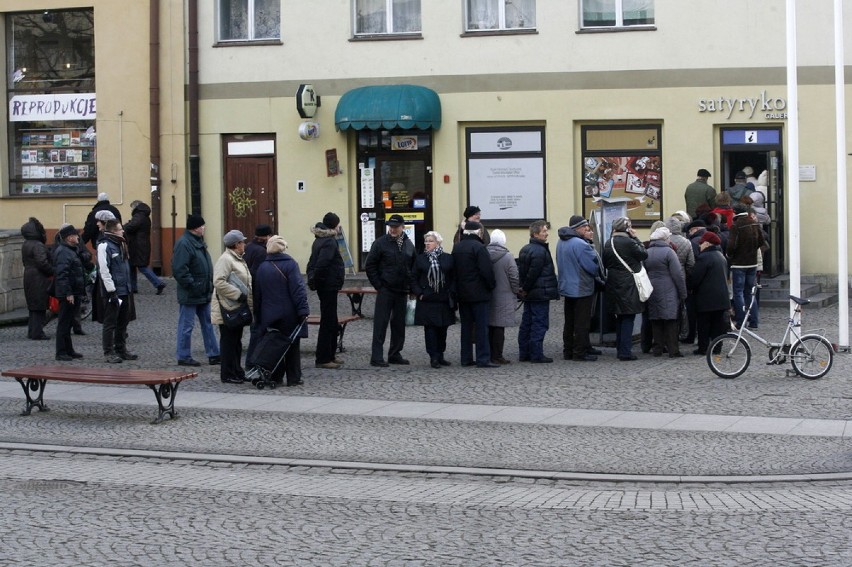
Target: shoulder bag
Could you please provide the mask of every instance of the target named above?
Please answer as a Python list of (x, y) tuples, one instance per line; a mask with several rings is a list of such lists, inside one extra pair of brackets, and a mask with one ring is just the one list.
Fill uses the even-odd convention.
[(653, 285), (652, 285), (644, 265), (640, 264), (640, 272), (634, 272), (618, 253), (614, 242), (611, 243), (613, 252), (620, 262), (624, 265), (625, 269), (633, 275), (634, 281), (638, 291), (640, 301), (645, 302), (649, 299), (653, 291)]

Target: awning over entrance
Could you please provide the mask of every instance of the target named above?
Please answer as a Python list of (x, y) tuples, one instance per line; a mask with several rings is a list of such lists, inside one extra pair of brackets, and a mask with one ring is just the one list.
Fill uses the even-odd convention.
[(383, 85), (362, 87), (348, 91), (341, 97), (335, 112), (335, 125), (338, 130), (352, 129), (357, 130), (367, 129), (371, 130), (400, 128), (405, 129), (439, 129), (441, 124), (441, 105), (438, 95), (432, 90), (421, 86), (409, 85)]

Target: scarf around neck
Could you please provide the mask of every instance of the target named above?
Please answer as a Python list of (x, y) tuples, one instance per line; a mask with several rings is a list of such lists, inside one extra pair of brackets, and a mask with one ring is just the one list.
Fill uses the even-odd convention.
[(444, 250), (440, 246), (433, 250), (425, 253), (430, 263), (427, 275), (427, 282), (434, 292), (440, 292), (444, 284), (444, 276), (440, 266), (439, 259)]

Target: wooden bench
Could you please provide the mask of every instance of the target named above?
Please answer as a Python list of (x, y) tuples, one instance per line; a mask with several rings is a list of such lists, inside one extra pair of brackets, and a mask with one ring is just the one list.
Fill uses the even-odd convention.
[(378, 292), (374, 287), (352, 287), (350, 288), (343, 288), (337, 293), (347, 295), (348, 299), (350, 300), (353, 316), (362, 317), (362, 311), (361, 311), (363, 300), (366, 295), (376, 295)]
[[(338, 346), (337, 350), (341, 353), (345, 352), (345, 349), (343, 345), (343, 339), (346, 326), (351, 322), (360, 319), (362, 316), (353, 314), (348, 316), (338, 316)], [(309, 315), (307, 319), (308, 325), (320, 325), (320, 315)]]
[(106, 368), (91, 368), (70, 365), (66, 366), (35, 366), (5, 370), (0, 375), (14, 378), (22, 385), (26, 398), (26, 406), (21, 415), (29, 416), (34, 406), (41, 411), (50, 411), (43, 401), (44, 390), (48, 380), (101, 384), (145, 385), (153, 389), (159, 408), (159, 415), (152, 423), (161, 423), (167, 413), (172, 420), (177, 417), (174, 407), (174, 400), (181, 381), (197, 377), (199, 372), (189, 371), (133, 370)]

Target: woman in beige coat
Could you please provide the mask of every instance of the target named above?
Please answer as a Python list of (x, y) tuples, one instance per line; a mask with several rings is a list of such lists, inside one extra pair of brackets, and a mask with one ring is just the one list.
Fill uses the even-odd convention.
[(213, 278), (214, 296), (211, 306), (211, 322), (219, 325), (221, 362), (220, 369), (220, 380), (225, 383), (241, 383), (245, 381), (245, 371), (241, 364), (243, 327), (232, 328), (223, 324), (222, 309), (232, 310), (247, 302), (252, 311), (251, 275), (243, 256), (246, 243), (246, 237), (238, 230), (233, 230), (224, 235), (223, 242), (226, 248), (214, 266)]

